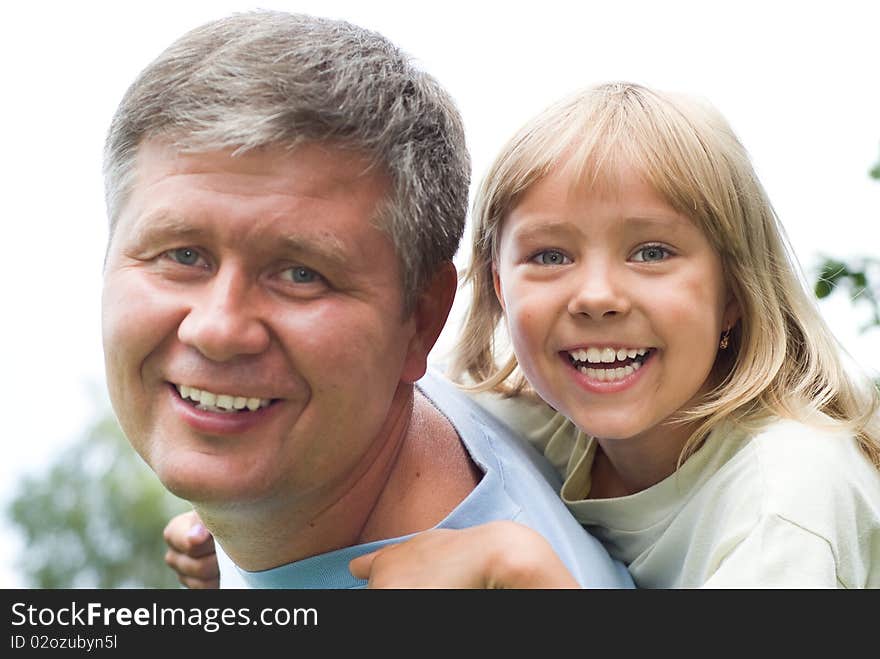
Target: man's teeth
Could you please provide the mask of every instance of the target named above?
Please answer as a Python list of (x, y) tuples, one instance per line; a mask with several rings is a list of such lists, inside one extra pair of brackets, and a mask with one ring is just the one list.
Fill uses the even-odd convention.
[(226, 394), (217, 394), (206, 390), (202, 390), (184, 385), (175, 385), (181, 397), (198, 403), (197, 407), (201, 410), (227, 412), (239, 411), (246, 408), (251, 411), (267, 406), (271, 403), (271, 399), (239, 396)]
[(622, 348), (618, 349), (608, 348), (599, 348), (592, 347), (585, 349), (580, 349), (568, 352), (574, 361), (593, 363), (611, 363), (644, 356), (649, 350), (645, 348)]

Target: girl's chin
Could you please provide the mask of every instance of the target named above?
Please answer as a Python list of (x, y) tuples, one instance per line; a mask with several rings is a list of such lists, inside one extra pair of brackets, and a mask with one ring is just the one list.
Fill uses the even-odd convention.
[(581, 413), (575, 416), (565, 415), (574, 422), (577, 427), (588, 436), (604, 439), (615, 440), (626, 440), (645, 432), (646, 428), (641, 425), (632, 423), (632, 419), (621, 420), (616, 418), (605, 421), (587, 413)]

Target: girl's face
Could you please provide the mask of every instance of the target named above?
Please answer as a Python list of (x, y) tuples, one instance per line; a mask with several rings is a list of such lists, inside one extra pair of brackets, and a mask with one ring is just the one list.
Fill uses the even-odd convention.
[(664, 421), (708, 388), (707, 382), (718, 352), (720, 334), (738, 319), (738, 308), (724, 281), (721, 260), (697, 225), (674, 209), (630, 168), (622, 167), (611, 185), (577, 186), (559, 167), (531, 187), (504, 221), (495, 268), (495, 290), (504, 309), (516, 356), (528, 380), (545, 400), (574, 421), (584, 432), (602, 439), (605, 450), (625, 439), (631, 450), (641, 444), (656, 452), (661, 444), (678, 452), (690, 432), (680, 425), (664, 427)]

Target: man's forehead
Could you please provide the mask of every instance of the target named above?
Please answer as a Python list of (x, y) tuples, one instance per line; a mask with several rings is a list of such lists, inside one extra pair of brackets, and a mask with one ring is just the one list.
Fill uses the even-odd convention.
[[(166, 139), (153, 138), (144, 141), (138, 148), (131, 172), (125, 206), (135, 205), (137, 215), (143, 215), (161, 195), (157, 186), (170, 187), (174, 194), (188, 194), (198, 189), (223, 195), (249, 197), (287, 196), (291, 199), (337, 201), (344, 198), (371, 208), (371, 220), (377, 220), (391, 191), (390, 178), (363, 153), (331, 144), (304, 143), (291, 148), (281, 145), (265, 146), (244, 151), (233, 147), (211, 150), (193, 151), (178, 147)], [(174, 221), (171, 213), (165, 220)]]
[(135, 174), (148, 175), (152, 173), (175, 174), (196, 174), (213, 171), (222, 171), (247, 177), (269, 175), (292, 178), (302, 186), (330, 188), (349, 185), (366, 180), (387, 185), (390, 179), (383, 167), (365, 152), (339, 143), (306, 141), (295, 144), (268, 144), (246, 149), (240, 146), (229, 146), (216, 148), (181, 146), (167, 138), (151, 138), (142, 141), (137, 150), (134, 164)]

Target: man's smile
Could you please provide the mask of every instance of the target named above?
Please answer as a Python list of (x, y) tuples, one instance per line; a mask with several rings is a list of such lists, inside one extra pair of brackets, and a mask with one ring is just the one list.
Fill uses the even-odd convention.
[(226, 413), (232, 413), (245, 410), (254, 411), (260, 408), (268, 407), (275, 399), (269, 398), (251, 397), (238, 394), (224, 394), (216, 393), (190, 386), (176, 383), (174, 385), (182, 399), (193, 402), (197, 408), (206, 411)]

